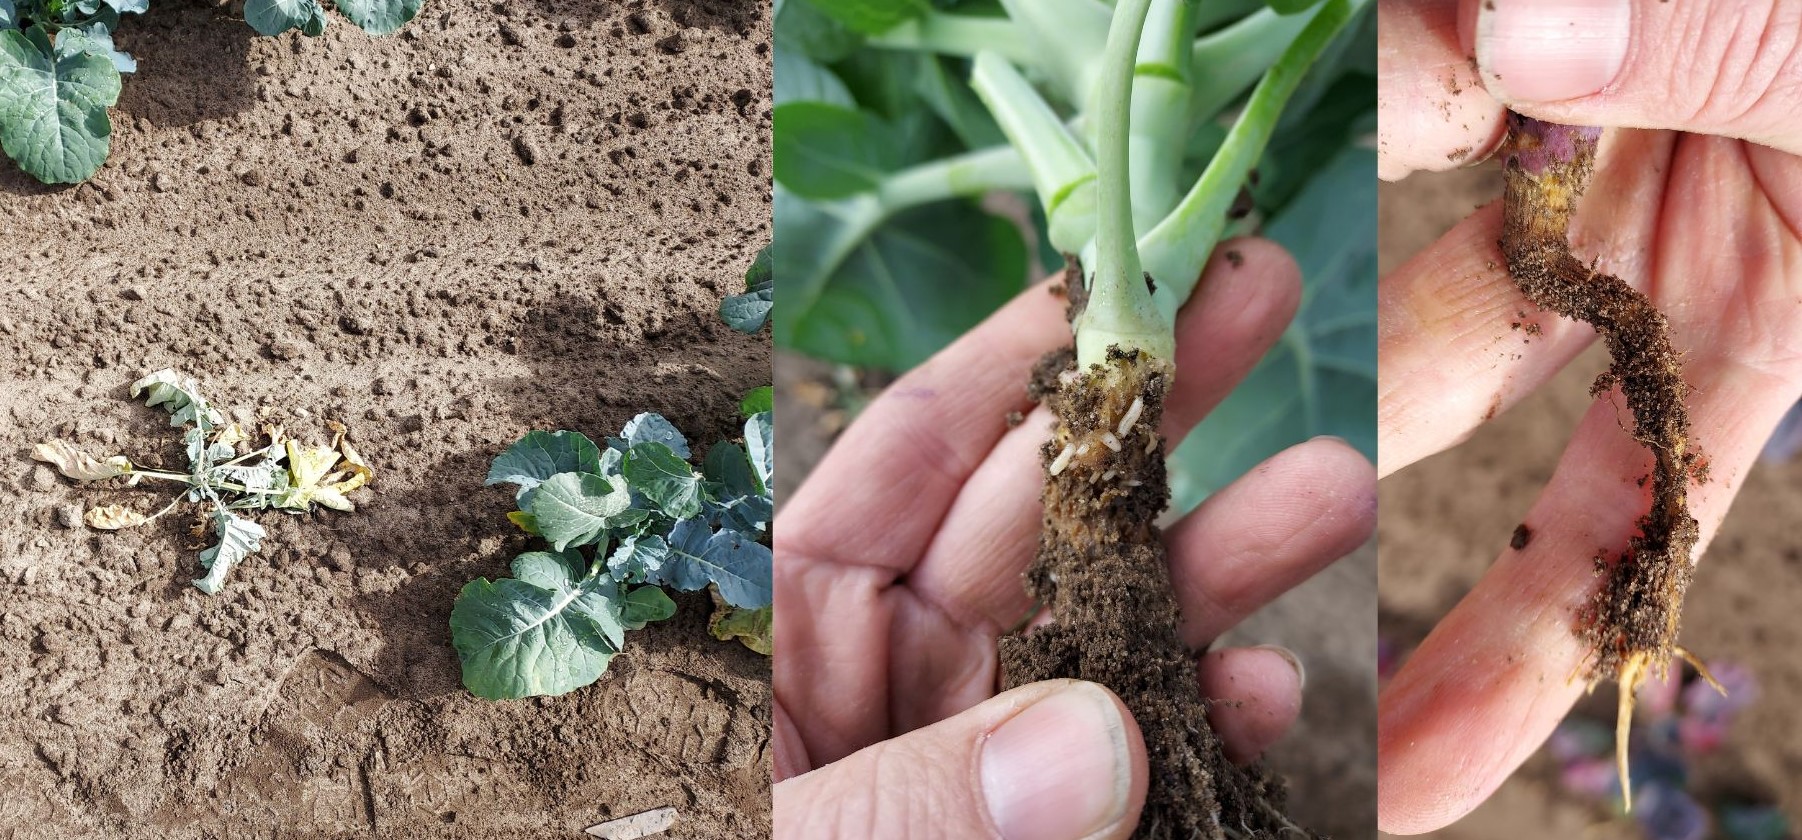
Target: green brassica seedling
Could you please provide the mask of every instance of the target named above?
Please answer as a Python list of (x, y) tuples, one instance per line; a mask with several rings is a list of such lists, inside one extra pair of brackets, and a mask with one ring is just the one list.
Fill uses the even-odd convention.
[(747, 645), (767, 653), (773, 559), (767, 543), (773, 509), (770, 395), (765, 387), (748, 396), (743, 445), (729, 441), (714, 443), (697, 471), (687, 439), (661, 414), (640, 414), (601, 446), (576, 431), (531, 432), (495, 459), (486, 483), (515, 485), (518, 511), (508, 516), (517, 526), (548, 543), (550, 550), (526, 552), (512, 561), (513, 578), (475, 580), (462, 589), (451, 615), (452, 638), (461, 660), (465, 685), (476, 695), (495, 700), (561, 694), (594, 683), (624, 646), (626, 632), (673, 616), (676, 606), (663, 589), (712, 591), (719, 606), (712, 623), (716, 637), (744, 639)]
[(200, 551), (198, 559), (208, 574), (192, 583), (207, 594), (217, 594), (231, 570), (258, 549), (266, 531), (242, 513), (270, 508), (301, 514), (321, 506), (347, 512), (356, 509), (348, 494), (372, 481), (373, 472), (348, 440), (342, 424), (328, 424), (335, 434), (330, 445), (313, 447), (298, 444), (277, 425), (264, 426), (265, 445), (238, 450), (253, 438), (200, 394), (195, 381), (165, 368), (133, 383), (129, 393), (169, 412), (172, 426), (181, 428), (189, 470), (185, 473), (144, 468), (121, 454), (97, 459), (66, 441), (55, 438), (35, 447), (33, 458), (54, 465), (64, 476), (86, 483), (122, 478), (132, 487), (144, 480), (174, 482), (187, 488), (158, 512), (145, 514), (121, 503), (87, 509), (82, 521), (97, 530), (117, 530), (153, 523), (185, 503), (200, 505), (205, 511), (195, 536), (210, 530), (218, 542)]

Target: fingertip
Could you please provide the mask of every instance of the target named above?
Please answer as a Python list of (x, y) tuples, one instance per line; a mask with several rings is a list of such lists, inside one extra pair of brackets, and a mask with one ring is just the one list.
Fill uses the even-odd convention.
[(1277, 742), (1294, 724), (1300, 713), (1305, 683), (1305, 671), (1294, 653), (1282, 647), (1272, 645), (1214, 651), (1204, 655), (1198, 672), (1203, 696), (1211, 699), (1209, 722), (1221, 740), (1226, 757), (1237, 764), (1245, 764), (1255, 760)]

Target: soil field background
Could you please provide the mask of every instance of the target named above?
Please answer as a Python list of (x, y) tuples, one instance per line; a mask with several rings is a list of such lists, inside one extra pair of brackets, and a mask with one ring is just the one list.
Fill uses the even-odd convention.
[[(1720, 751), (1691, 766), (1691, 787), (1705, 803), (1727, 793), (1773, 800), (1793, 819), (1802, 809), (1802, 730), (1793, 725), (1796, 705), (1802, 701), (1802, 626), (1795, 617), (1802, 595), (1802, 460), (1781, 464), (1761, 463), (1750, 471), (1729, 515), (1704, 554), (1687, 597), (1680, 642), (1711, 662), (1735, 662), (1751, 667), (1759, 686), (1759, 699), (1738, 718)], [(1586, 389), (1608, 362), (1599, 346), (1591, 348), (1544, 388), (1478, 429), (1466, 443), (1391, 475), (1379, 483), (1379, 571), (1383, 634), (1402, 652), (1410, 651), (1473, 585), (1509, 542), (1514, 529), (1551, 476), (1562, 449), (1591, 400)], [(1554, 762), (1542, 749), (1482, 807), (1460, 822), (1428, 836), (1464, 840), (1541, 837), (1631, 838), (1643, 836), (1637, 826), (1562, 789)], [(1500, 170), (1492, 165), (1440, 175), (1418, 175), (1380, 188), (1380, 271), (1387, 273), (1480, 205), (1500, 198)], [(1615, 692), (1604, 686), (1579, 709), (1612, 727)], [(1706, 447), (1708, 429), (1696, 429), (1697, 439)]]
[[(235, 5), (160, 0), (147, 16), (127, 18), (118, 41), (141, 62), (116, 107), (113, 156), (91, 184), (50, 189), (0, 164), (0, 362), (0, 788), (0, 838), (579, 837), (585, 825), (665, 805), (680, 811), (670, 837), (745, 837), (769, 833), (769, 660), (706, 635), (707, 595), (678, 596), (678, 617), (635, 634), (600, 683), (558, 698), (495, 703), (464, 691), (447, 621), (458, 588), (478, 576), (499, 577), (529, 541), (508, 523), (509, 489), (481, 487), (491, 458), (528, 430), (568, 428), (604, 437), (640, 411), (663, 412), (699, 446), (739, 434), (738, 398), (770, 377), (769, 338), (735, 334), (715, 314), (769, 236), (770, 29), (763, 4), (707, 0), (512, 2), (433, 1), (396, 37), (369, 38), (335, 15), (324, 38), (257, 38)], [(324, 420), (342, 420), (377, 474), (353, 513), (256, 514), (270, 536), (214, 598), (195, 589), (197, 543), (181, 516), (113, 535), (81, 528), (79, 506), (127, 501), (149, 511), (149, 491), (79, 488), (28, 457), (32, 445), (50, 436), (179, 468), (179, 435), (162, 412), (126, 398), (131, 381), (164, 366), (195, 376), (215, 404), (282, 420), (296, 437), (327, 439)]]

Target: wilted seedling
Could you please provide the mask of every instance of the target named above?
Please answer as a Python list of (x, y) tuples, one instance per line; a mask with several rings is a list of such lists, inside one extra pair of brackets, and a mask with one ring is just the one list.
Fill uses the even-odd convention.
[(187, 488), (156, 513), (146, 514), (121, 503), (91, 508), (82, 518), (89, 527), (101, 530), (118, 530), (154, 522), (187, 502), (203, 507), (202, 523), (196, 527), (197, 537), (210, 527), (219, 542), (200, 551), (199, 560), (209, 573), (193, 583), (208, 594), (217, 593), (230, 569), (259, 548), (265, 529), (238, 513), (273, 508), (301, 514), (319, 505), (347, 512), (355, 509), (347, 494), (372, 481), (373, 472), (347, 440), (343, 424), (328, 423), (334, 437), (328, 446), (305, 446), (288, 437), (279, 425), (264, 426), (265, 445), (242, 452), (238, 448), (254, 439), (201, 396), (194, 381), (165, 368), (132, 384), (131, 397), (143, 396), (149, 406), (167, 409), (173, 426), (186, 428), (182, 435), (189, 464), (187, 473), (142, 468), (122, 454), (97, 458), (58, 438), (36, 446), (32, 457), (55, 466), (65, 476), (86, 483), (122, 478), (132, 487), (145, 480), (174, 482)]

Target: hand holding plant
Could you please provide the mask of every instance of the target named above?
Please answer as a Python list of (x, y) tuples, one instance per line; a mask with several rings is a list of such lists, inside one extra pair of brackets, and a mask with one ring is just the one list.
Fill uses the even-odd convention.
[[(1037, 546), (1043, 473), (1035, 457), (1051, 418), (1042, 407), (1010, 430), (1003, 421), (1008, 412), (1030, 408), (1021, 385), (1041, 354), (1069, 340), (1060, 300), (1041, 286), (1029, 289), (974, 330), (894, 384), (867, 408), (788, 503), (777, 528), (780, 655), (775, 661), (775, 805), (783, 837), (820, 836), (827, 826), (871, 826), (875, 815), (895, 815), (883, 833), (950, 836), (1001, 829), (1008, 836), (1123, 837), (1135, 827), (1146, 784), (1145, 758), (1136, 725), (1111, 694), (1090, 683), (1051, 680), (997, 695), (997, 638), (1033, 618), (1036, 609), (1019, 584)], [(1370, 464), (1344, 443), (1324, 438), (1292, 447), (1217, 495), (1166, 532), (1172, 584), (1185, 615), (1183, 640), (1196, 651), (1252, 611), (1360, 544), (1369, 534), (1375, 486)], [(1281, 334), (1301, 296), (1297, 268), (1279, 248), (1258, 239), (1227, 242), (1176, 321), (1175, 362), (1189, 365), (1167, 398), (1162, 433), (1178, 440), (1215, 406)], [(1236, 762), (1255, 758), (1292, 723), (1300, 705), (1301, 678), (1284, 653), (1256, 648), (1213, 651), (1196, 660), (1203, 694), (1219, 699), (1209, 717)]]
[[(1384, 43), (1409, 45), (1386, 54), (1381, 171), (1390, 178), (1478, 159), (1499, 143), (1504, 107), (1560, 123), (1669, 129), (1605, 133), (1593, 174), (1578, 203), (1571, 242), (1578, 257), (1644, 293), (1668, 317), (1671, 341), (1683, 366), (1697, 480), (1687, 484), (1687, 504), (1700, 529), (1692, 564), (1719, 523), (1766, 437), (1802, 390), (1802, 240), (1797, 234), (1802, 205), (1802, 126), (1793, 89), (1777, 75), (1736, 69), (1781, 66), (1773, 41), (1700, 21), (1769, 11), (1769, 4), (1592, 4), (1580, 16), (1543, 3), (1497, 3), (1462, 22), (1467, 43), (1474, 44), (1483, 87), (1469, 72), (1453, 3), (1413, 7), (1382, 17)], [(1597, 647), (1572, 629), (1594, 602), (1596, 558), (1612, 565), (1640, 531), (1651, 500), (1653, 457), (1632, 433), (1636, 419), (1618, 390), (1605, 386), (1581, 423), (1548, 486), (1525, 518), (1532, 539), (1508, 551), (1400, 670), (1381, 698), (1380, 811), (1383, 830), (1408, 834), (1440, 827), (1474, 808), (1545, 739), (1585, 687), (1585, 669), (1597, 661)], [(1542, 314), (1516, 291), (1496, 242), (1504, 233), (1500, 206), (1479, 211), (1382, 281), (1380, 472), (1387, 474), (1448, 446), (1549, 379), (1597, 336), (1589, 326)], [(1584, 37), (1547, 40), (1533, 32), (1566, 14)], [(1453, 757), (1476, 773), (1451, 776), (1442, 770)], [(1473, 728), (1510, 737), (1473, 740)]]

